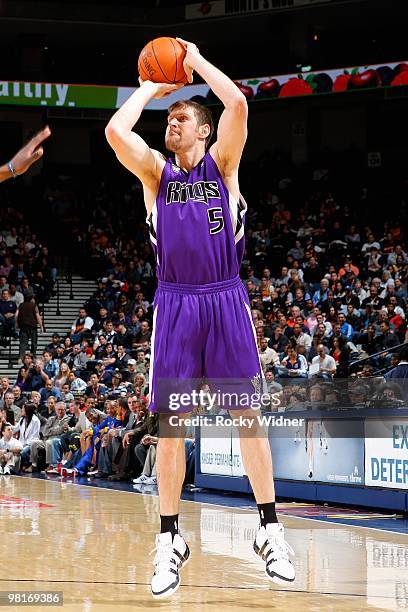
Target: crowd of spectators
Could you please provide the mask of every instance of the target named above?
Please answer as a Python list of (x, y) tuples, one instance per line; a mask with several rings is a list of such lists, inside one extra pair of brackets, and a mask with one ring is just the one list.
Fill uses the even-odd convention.
[(29, 346), (35, 353), (37, 344), (37, 327), (41, 330), (43, 326), (38, 307), (48, 302), (53, 293), (57, 275), (57, 270), (54, 259), (50, 254), (48, 247), (27, 222), (23, 214), (13, 206), (6, 206), (7, 202), (2, 202), (0, 214), (0, 343), (4, 348), (10, 343), (10, 339), (20, 337), (21, 348), (20, 353), (20, 359)]
[[(281, 176), (257, 193), (247, 177), (243, 182), (253, 193), (247, 218), (246, 247), (241, 275), (248, 292), (266, 385), (271, 397), (270, 410), (313, 408), (374, 406), (384, 401), (386, 405), (403, 405), (407, 399), (405, 386), (392, 375), (397, 365), (402, 379), (408, 364), (407, 347), (399, 347), (407, 341), (407, 282), (408, 262), (406, 233), (407, 207), (400, 193), (399, 219), (367, 218), (361, 212), (370, 208), (373, 188), (359, 186), (345, 195), (323, 169), (314, 170), (306, 180), (285, 175), (281, 167)], [(79, 271), (98, 281), (94, 292), (85, 303), (63, 338), (55, 333), (41, 357), (26, 351), (13, 388), (3, 379), (3, 435), (9, 436), (8, 421), (23, 445), (20, 458), (24, 470), (36, 470), (42, 463), (53, 474), (60, 463), (77, 473), (117, 479), (136, 477), (138, 483), (155, 482), (154, 461), (158, 419), (148, 411), (155, 264), (145, 220), (140, 186), (130, 179), (119, 189), (101, 180), (85, 193), (81, 208), (66, 186), (55, 184), (44, 194), (59, 222), (72, 228), (69, 238)], [(47, 251), (23, 224), (3, 237), (8, 249), (16, 246), (14, 255), (8, 250), (3, 253), (3, 266), (9, 266), (6, 283), (16, 276), (17, 284), (28, 274), (28, 284), (33, 284), (36, 256), (47, 260), (50, 289), (54, 278)], [(186, 440), (187, 457), (191, 467), (193, 440)]]

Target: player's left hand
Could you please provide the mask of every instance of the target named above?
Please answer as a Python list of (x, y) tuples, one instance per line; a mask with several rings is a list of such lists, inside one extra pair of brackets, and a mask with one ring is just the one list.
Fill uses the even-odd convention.
[(154, 94), (153, 96), (156, 100), (167, 96), (181, 88), (184, 85), (181, 83), (174, 84), (162, 83), (157, 83), (149, 81), (145, 81), (139, 77), (139, 83), (141, 87), (145, 83), (149, 83), (149, 87), (154, 87)]
[(198, 47), (194, 43), (186, 41), (178, 37), (176, 39), (186, 50), (186, 55), (183, 64), (184, 69), (188, 79), (188, 82), (191, 83), (193, 82), (193, 73), (194, 57), (200, 54)]
[(43, 148), (40, 144), (51, 135), (51, 129), (47, 126), (39, 132), (21, 149), (16, 154), (11, 160), (13, 164), (15, 171), (18, 175), (24, 174), (30, 166), (42, 157), (43, 153)]

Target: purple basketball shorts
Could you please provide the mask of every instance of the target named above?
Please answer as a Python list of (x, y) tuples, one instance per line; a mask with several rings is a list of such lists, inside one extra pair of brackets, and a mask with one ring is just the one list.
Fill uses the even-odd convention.
[[(222, 401), (216, 406), (226, 409), (248, 409), (246, 396), (261, 392), (262, 373), (248, 296), (240, 278), (236, 277), (232, 280), (204, 285), (183, 285), (159, 281), (154, 302), (154, 310), (150, 378), (150, 410), (156, 412), (189, 412), (198, 406), (185, 395), (207, 383), (212, 393), (224, 393), (235, 394), (224, 402), (224, 396), (217, 396)], [(183, 393), (184, 405), (178, 405), (177, 400), (170, 403), (169, 398), (175, 398)]]

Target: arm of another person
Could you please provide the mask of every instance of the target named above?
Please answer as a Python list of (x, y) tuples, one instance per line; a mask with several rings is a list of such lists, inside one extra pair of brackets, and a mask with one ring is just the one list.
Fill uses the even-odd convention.
[(44, 329), (42, 319), (39, 312), (38, 306), (36, 304), (35, 309), (35, 314), (38, 326), (39, 326), (41, 334), (42, 333), (44, 333)]
[(157, 151), (150, 148), (138, 133), (133, 132), (133, 128), (138, 121), (145, 106), (154, 98), (160, 98), (178, 89), (181, 85), (174, 85), (155, 83), (146, 80), (128, 99), (110, 120), (105, 130), (107, 141), (114, 151), (118, 159), (126, 168), (140, 179), (143, 185), (147, 212), (150, 213), (157, 192), (161, 174), (165, 163), (165, 158)]
[[(43, 148), (40, 146), (43, 141), (50, 136), (51, 132), (47, 125), (44, 129), (39, 132), (23, 147), (16, 153), (9, 163), (0, 167), (0, 182), (4, 181), (13, 177), (24, 174), (31, 166), (34, 163), (42, 157), (43, 153)], [(11, 171), (10, 164), (13, 169)]]

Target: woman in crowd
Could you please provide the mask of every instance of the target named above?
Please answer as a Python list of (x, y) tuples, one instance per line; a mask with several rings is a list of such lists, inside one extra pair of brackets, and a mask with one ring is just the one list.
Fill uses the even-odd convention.
[(22, 465), (27, 465), (29, 462), (31, 443), (35, 440), (39, 440), (40, 430), (40, 421), (36, 413), (36, 406), (30, 402), (23, 405), (21, 412), (21, 417), (18, 423), (13, 427), (13, 434), (18, 434), (17, 438), (22, 443), (23, 447), (21, 454)]

